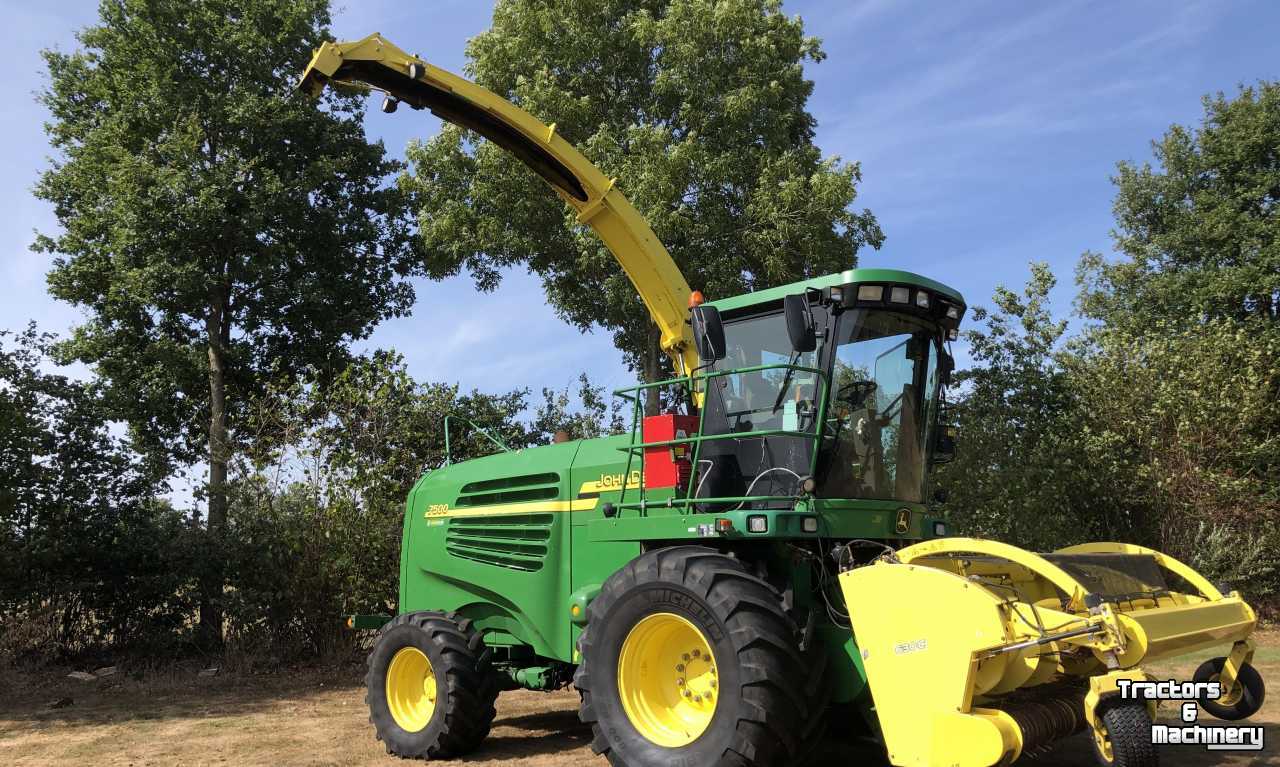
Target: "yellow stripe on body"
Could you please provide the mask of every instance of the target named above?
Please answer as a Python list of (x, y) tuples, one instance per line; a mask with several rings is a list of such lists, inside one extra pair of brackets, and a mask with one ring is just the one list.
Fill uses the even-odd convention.
[(599, 501), (595, 498), (566, 501), (539, 501), (455, 508), (439, 513), (427, 512), (424, 516), (429, 519), (535, 513), (589, 511), (594, 509)]

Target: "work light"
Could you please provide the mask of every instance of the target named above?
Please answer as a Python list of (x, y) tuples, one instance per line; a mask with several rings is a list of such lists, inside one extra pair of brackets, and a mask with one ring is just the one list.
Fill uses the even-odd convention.
[(859, 301), (871, 301), (878, 302), (883, 299), (884, 286), (876, 285), (861, 285), (858, 289), (857, 297)]

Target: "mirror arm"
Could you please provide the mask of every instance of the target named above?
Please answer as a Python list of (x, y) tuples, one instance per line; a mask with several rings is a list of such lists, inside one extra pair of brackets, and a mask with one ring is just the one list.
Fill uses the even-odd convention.
[(820, 302), (823, 295), (821, 291), (812, 287), (805, 288), (806, 302), (806, 308), (809, 318), (809, 324), (814, 330), (815, 339), (827, 339), (828, 330), (827, 326), (820, 330), (817, 329), (815, 320), (812, 309), (812, 304), (809, 298), (809, 294), (816, 294)]

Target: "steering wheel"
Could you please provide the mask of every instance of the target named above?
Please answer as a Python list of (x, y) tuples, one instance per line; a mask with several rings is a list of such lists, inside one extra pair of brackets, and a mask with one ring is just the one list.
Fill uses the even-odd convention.
[(860, 407), (877, 389), (877, 382), (866, 380), (860, 380), (847, 383), (839, 387), (836, 394), (836, 398), (848, 404), (854, 408)]

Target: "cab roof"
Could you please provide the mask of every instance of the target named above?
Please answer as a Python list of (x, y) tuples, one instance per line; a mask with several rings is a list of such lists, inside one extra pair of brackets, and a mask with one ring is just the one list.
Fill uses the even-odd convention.
[(723, 313), (781, 300), (784, 296), (802, 292), (809, 288), (818, 289), (854, 283), (886, 283), (910, 285), (924, 288), (947, 297), (963, 306), (965, 302), (961, 294), (952, 288), (915, 273), (901, 270), (877, 268), (857, 268), (776, 287), (706, 302)]

